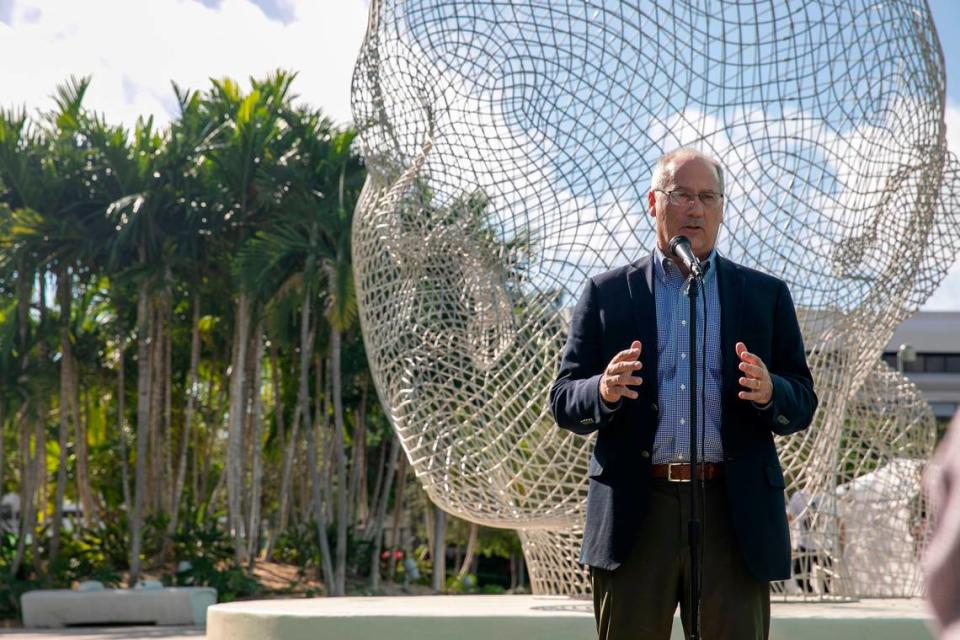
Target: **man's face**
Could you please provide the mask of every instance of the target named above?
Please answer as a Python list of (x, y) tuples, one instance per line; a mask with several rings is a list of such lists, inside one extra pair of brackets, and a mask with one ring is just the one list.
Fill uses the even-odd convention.
[(706, 192), (721, 193), (714, 167), (703, 159), (695, 156), (681, 156), (672, 161), (672, 179), (661, 188), (667, 192), (676, 191), (694, 195), (693, 204), (672, 204), (666, 193), (651, 190), (648, 195), (650, 214), (656, 218), (657, 247), (665, 254), (669, 256), (668, 246), (671, 239), (678, 234), (689, 238), (694, 254), (703, 260), (714, 248), (723, 214), (722, 199), (718, 198), (715, 206), (706, 206), (696, 195)]

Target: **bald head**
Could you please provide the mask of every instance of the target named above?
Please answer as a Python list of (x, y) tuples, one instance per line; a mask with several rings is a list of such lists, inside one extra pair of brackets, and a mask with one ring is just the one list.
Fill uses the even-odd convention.
[(659, 158), (654, 168), (651, 181), (651, 190), (663, 189), (673, 181), (675, 166), (679, 160), (699, 159), (711, 166), (715, 172), (719, 193), (724, 193), (724, 185), (722, 167), (715, 159), (693, 148), (684, 147), (666, 153)]

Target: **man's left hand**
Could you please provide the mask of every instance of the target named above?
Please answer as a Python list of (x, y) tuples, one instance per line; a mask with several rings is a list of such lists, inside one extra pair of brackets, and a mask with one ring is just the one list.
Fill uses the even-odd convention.
[(746, 346), (742, 341), (735, 344), (736, 353), (740, 360), (739, 368), (743, 375), (739, 379), (739, 383), (744, 389), (737, 394), (739, 398), (752, 401), (758, 405), (763, 406), (771, 401), (773, 389), (772, 381), (765, 365), (761, 359), (748, 351)]

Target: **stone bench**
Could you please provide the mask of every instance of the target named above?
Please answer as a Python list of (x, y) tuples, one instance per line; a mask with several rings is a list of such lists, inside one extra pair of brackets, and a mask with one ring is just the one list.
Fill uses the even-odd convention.
[(24, 628), (54, 628), (78, 625), (144, 624), (157, 625), (205, 625), (206, 609), (216, 603), (217, 593), (213, 587), (171, 587), (165, 588), (72, 590), (66, 589), (37, 590), (24, 593), (21, 598), (21, 609)]

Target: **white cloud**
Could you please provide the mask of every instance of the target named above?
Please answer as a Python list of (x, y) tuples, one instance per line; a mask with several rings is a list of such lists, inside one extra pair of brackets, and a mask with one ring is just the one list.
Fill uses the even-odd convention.
[(352, 70), (367, 23), (368, 0), (223, 0), (218, 3), (193, 0), (96, 0), (88, 2), (69, 0), (11, 0), (0, 24), (0, 59), (7, 61), (0, 69), (0, 86), (5, 87), (0, 103), (4, 106), (25, 105), (30, 109), (48, 109), (54, 88), (71, 75), (94, 77), (87, 97), (86, 106), (105, 113), (109, 121), (132, 125), (138, 115), (153, 114), (158, 121), (167, 122), (177, 108), (170, 84), (172, 80), (185, 87), (205, 90), (211, 78), (230, 76), (244, 83), (249, 77), (262, 77), (278, 67), (300, 73), (292, 88), (307, 103), (320, 107), (341, 124), (350, 121), (349, 93)]
[(953, 266), (941, 284), (928, 301), (923, 305), (922, 310), (927, 311), (955, 311), (960, 310), (960, 259)]
[(951, 101), (947, 103), (945, 111), (946, 130), (947, 148), (960, 158), (960, 104)]

